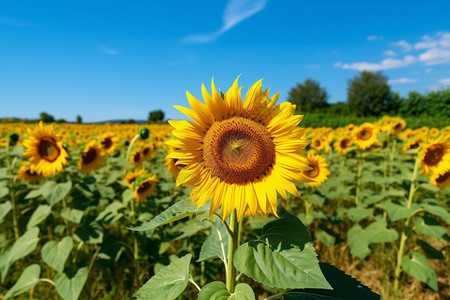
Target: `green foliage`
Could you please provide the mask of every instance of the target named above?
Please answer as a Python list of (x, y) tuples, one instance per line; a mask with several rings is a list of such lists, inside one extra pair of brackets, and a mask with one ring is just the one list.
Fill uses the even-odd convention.
[(42, 112), (40, 115), (40, 120), (45, 123), (51, 123), (55, 122), (55, 120), (53, 116), (45, 112)]
[(247, 284), (243, 283), (238, 284), (235, 289), (235, 292), (232, 294), (227, 290), (226, 285), (222, 282), (215, 281), (207, 284), (203, 287), (198, 295), (198, 300), (255, 300), (255, 296), (253, 291), (251, 287)]
[(76, 122), (77, 124), (81, 124), (82, 122), (82, 117), (79, 115), (77, 115), (76, 118)]
[(58, 272), (62, 272), (64, 269), (64, 265), (73, 247), (73, 240), (70, 236), (66, 236), (60, 242), (54, 241), (49, 241), (42, 247), (41, 251), (41, 255), (44, 262)]
[(148, 122), (151, 123), (159, 123), (163, 121), (165, 116), (165, 113), (161, 110), (160, 109), (158, 110), (150, 111), (149, 113)]
[(312, 79), (308, 78), (303, 83), (299, 83), (288, 92), (288, 101), (297, 106), (297, 110), (301, 112), (309, 112), (325, 108), (328, 106), (327, 99), (328, 98), (327, 91), (323, 88), (322, 88), (318, 82)]
[(19, 295), (26, 292), (35, 286), (39, 282), (39, 278), (41, 270), (40, 266), (36, 264), (32, 264), (25, 269), (15, 284), (8, 291), (2, 300), (6, 300)]
[(267, 223), (263, 228), (261, 237), (259, 239), (245, 243), (238, 248), (235, 254), (234, 263), (236, 269), (257, 281), (272, 287), (283, 288), (309, 288), (332, 289), (326, 280), (320, 270), (315, 249), (306, 227), (297, 217), (287, 214), (281, 218)]
[(384, 113), (390, 111), (393, 101), (391, 92), (387, 77), (380, 72), (375, 73), (367, 71), (364, 71), (349, 80), (347, 94), (348, 99), (347, 100), (351, 114), (358, 116), (379, 116)]
[(184, 291), (188, 284), (190, 275), (189, 271), (189, 267), (192, 256), (190, 253), (181, 258), (178, 258), (173, 261), (167, 266), (162, 268), (139, 289), (133, 296), (140, 299), (163, 300), (168, 300), (175, 299)]
[(63, 272), (58, 273), (55, 277), (55, 288), (60, 297), (66, 300), (77, 300), (87, 280), (88, 276), (88, 267), (82, 267), (76, 270), (71, 269), (67, 269)]
[(413, 252), (411, 257), (407, 255), (403, 256), (402, 261), (402, 268), (411, 276), (423, 282), (427, 283), (430, 287), (436, 291), (438, 288), (436, 274), (435, 272), (429, 264), (427, 260), (423, 255), (418, 252)]

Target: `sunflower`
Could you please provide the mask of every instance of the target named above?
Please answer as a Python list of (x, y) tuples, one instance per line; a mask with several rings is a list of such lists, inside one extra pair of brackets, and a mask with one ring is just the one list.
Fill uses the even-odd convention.
[(87, 172), (93, 171), (97, 170), (104, 161), (104, 152), (101, 146), (97, 144), (98, 143), (94, 140), (93, 140), (87, 144), (82, 153), (78, 165), (80, 170)]
[(364, 150), (371, 147), (373, 145), (378, 141), (377, 134), (378, 134), (378, 130), (377, 128), (374, 124), (370, 123), (364, 123), (357, 128), (353, 130), (354, 134), (354, 140), (355, 144), (361, 149)]
[(23, 161), (18, 171), (17, 178), (18, 179), (22, 181), (35, 182), (45, 178), (44, 177), (44, 176), (37, 173), (31, 170), (31, 166), (30, 162), (26, 161)]
[(144, 175), (146, 171), (145, 169), (136, 169), (132, 171), (128, 171), (122, 181), (126, 182), (127, 184), (132, 185), (136, 180), (138, 178)]
[(119, 142), (119, 138), (113, 133), (111, 132), (107, 132), (100, 137), (100, 144), (102, 149), (104, 150), (105, 154), (109, 154), (113, 152), (116, 148)]
[(318, 151), (324, 150), (326, 145), (326, 143), (324, 139), (320, 136), (315, 136), (311, 141), (311, 142), (310, 146)]
[(443, 174), (450, 169), (450, 143), (441, 138), (436, 140), (431, 141), (423, 147), (419, 153), (419, 161), (421, 168), (422, 173), (426, 175), (439, 175)]
[(147, 197), (151, 195), (154, 191), (156, 187), (156, 183), (158, 182), (157, 176), (155, 175), (151, 175), (147, 176), (144, 176), (139, 178), (135, 181), (133, 185), (134, 187), (134, 197), (136, 200), (137, 204), (138, 204), (143, 201), (145, 201)]
[(330, 172), (328, 169), (328, 164), (325, 158), (317, 154), (314, 154), (314, 152), (310, 151), (307, 156), (308, 164), (312, 169), (302, 171), (302, 174), (307, 178), (312, 181), (307, 183), (311, 188), (319, 187), (322, 183), (326, 181)]
[(36, 173), (44, 176), (45, 177), (52, 175), (53, 176), (58, 172), (63, 172), (63, 165), (67, 165), (67, 157), (69, 156), (64, 148), (62, 143), (54, 128), (54, 124), (48, 126), (44, 126), (42, 120), (34, 130), (28, 129), (29, 136), (23, 143), (25, 150), (22, 156), (30, 158), (30, 169), (32, 173)]
[[(164, 165), (168, 167), (167, 172), (167, 174), (170, 173), (172, 174), (173, 178), (176, 178), (178, 175), (180, 171), (184, 166), (178, 164), (178, 160), (173, 158), (168, 158), (170, 157), (166, 156)], [(170, 153), (174, 151), (175, 149), (172, 147), (170, 147), (169, 152)]]
[(420, 146), (424, 141), (422, 137), (414, 137), (406, 141), (405, 145), (402, 150), (404, 152), (411, 149), (418, 149)]
[(334, 150), (342, 154), (346, 154), (352, 144), (352, 140), (351, 137), (344, 136), (339, 138), (333, 143)]
[(150, 158), (156, 154), (158, 148), (156, 144), (157, 143), (149, 143), (151, 144), (147, 144), (142, 147), (141, 151), (143, 158), (141, 159), (146, 160)]
[(391, 127), (391, 134), (397, 134), (401, 133), (406, 126), (406, 121), (401, 118), (393, 118), (391, 121), (390, 125)]
[(238, 221), (244, 213), (253, 216), (260, 214), (266, 217), (269, 212), (276, 215), (277, 203), (277, 192), (286, 200), (286, 191), (292, 194), (297, 194), (297, 189), (292, 181), (308, 182), (300, 172), (309, 169), (306, 158), (300, 153), (309, 142), (302, 138), (304, 129), (297, 127), (303, 116), (294, 114), (296, 107), (288, 102), (275, 106), (280, 93), (268, 98), (269, 89), (262, 91), (262, 79), (256, 83), (247, 91), (243, 104), (237, 79), (222, 99), (212, 82), (212, 97), (202, 84), (202, 93), (205, 105), (187, 92), (187, 97), (193, 110), (178, 106), (179, 110), (195, 121), (172, 121), (168, 122), (175, 128), (172, 133), (177, 139), (166, 142), (177, 149), (167, 156), (178, 160), (176, 164), (185, 165), (177, 176), (176, 185), (194, 186), (190, 199), (200, 207), (212, 198), (210, 215), (221, 207), (223, 219), (236, 209)]
[(450, 187), (450, 170), (448, 170), (443, 173), (444, 174), (439, 175), (437, 174), (433, 174), (431, 175), (430, 180), (431, 184), (440, 188), (441, 189), (445, 189), (446, 187)]

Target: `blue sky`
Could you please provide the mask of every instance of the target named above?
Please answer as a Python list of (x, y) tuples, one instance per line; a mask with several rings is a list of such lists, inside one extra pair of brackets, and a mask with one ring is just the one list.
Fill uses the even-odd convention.
[(0, 117), (36, 118), (43, 111), (72, 122), (79, 113), (85, 121), (98, 121), (114, 119), (146, 119), (150, 110), (163, 109), (167, 118), (176, 119), (184, 116), (171, 106), (178, 105), (188, 106), (185, 90), (201, 99), (200, 87), (203, 82), (209, 90), (212, 76), (220, 89), (226, 91), (238, 75), (242, 74), (240, 81), (244, 91), (254, 82), (264, 77), (263, 87), (270, 87), (271, 94), (281, 92), (280, 100), (284, 102), (291, 87), (309, 77), (317, 80), (329, 91), (329, 102), (345, 101), (348, 80), (362, 70), (381, 70), (389, 77), (393, 90), (405, 95), (413, 89), (423, 92), (450, 86), (450, 1), (300, 1), (289, 0), (159, 1), (38, 1), (4, 0), (0, 3)]

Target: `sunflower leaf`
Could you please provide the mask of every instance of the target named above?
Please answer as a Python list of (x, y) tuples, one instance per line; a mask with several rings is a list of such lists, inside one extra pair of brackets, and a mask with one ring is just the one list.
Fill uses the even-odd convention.
[(279, 288), (309, 288), (332, 289), (320, 269), (313, 243), (306, 227), (297, 217), (288, 214), (279, 219), (267, 223), (263, 228), (261, 237), (257, 240), (246, 243), (240, 246), (235, 253), (234, 262), (234, 266), (241, 272), (257, 281), (269, 286)]
[(2, 223), (5, 216), (8, 214), (12, 207), (12, 205), (10, 201), (6, 201), (5, 203), (0, 204), (0, 223)]
[(6, 300), (19, 295), (26, 292), (36, 285), (39, 281), (40, 271), (41, 273), (41, 267), (36, 264), (32, 264), (25, 269), (22, 273), (17, 281), (8, 291), (2, 300)]
[(62, 272), (64, 269), (64, 265), (73, 247), (73, 240), (71, 236), (66, 236), (60, 242), (54, 241), (49, 241), (42, 247), (41, 251), (41, 255), (44, 261), (51, 267), (58, 272)]
[(417, 252), (413, 252), (411, 258), (407, 255), (403, 255), (401, 267), (411, 276), (423, 282), (427, 283), (430, 287), (436, 291), (438, 290), (437, 280), (435, 271), (433, 269), (429, 264), (427, 260), (421, 253)]
[(30, 218), (30, 219), (27, 224), (26, 228), (29, 229), (36, 226), (46, 219), (47, 217), (51, 212), (51, 207), (47, 205), (39, 205)]
[(194, 214), (209, 210), (209, 206), (205, 205), (198, 210), (196, 205), (191, 205), (191, 199), (186, 198), (181, 200), (168, 208), (161, 213), (145, 224), (135, 228), (129, 228), (130, 230), (139, 231), (143, 231), (153, 229), (162, 225), (168, 224), (168, 223), (176, 221)]
[(247, 284), (243, 283), (238, 284), (235, 288), (235, 292), (232, 294), (230, 294), (226, 287), (224, 283), (220, 281), (215, 281), (207, 284), (202, 288), (198, 295), (198, 300), (255, 300), (255, 296), (253, 291), (251, 287)]
[(63, 272), (59, 273), (55, 276), (55, 289), (58, 294), (65, 300), (77, 300), (87, 280), (88, 276), (88, 267), (82, 267), (75, 271), (75, 270), (68, 269)]
[(228, 256), (229, 246), (229, 236), (225, 224), (217, 220), (211, 228), (210, 232), (211, 232), (209, 236), (203, 244), (201, 250), (198, 261), (201, 261), (216, 257), (220, 257), (224, 262)]

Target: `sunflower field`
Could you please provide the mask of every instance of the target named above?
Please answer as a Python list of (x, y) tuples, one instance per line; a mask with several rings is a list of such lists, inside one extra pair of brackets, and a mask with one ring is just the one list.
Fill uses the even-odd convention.
[(0, 299), (162, 299), (412, 299), (445, 299), (450, 297), (449, 229), (450, 225), (450, 127), (410, 129), (402, 118), (386, 116), (374, 122), (335, 128), (302, 128), (302, 115), (295, 114), (295, 106), (286, 101), (277, 105), (279, 93), (271, 97), (259, 81), (249, 88), (243, 99), (237, 79), (224, 95), (211, 82), (211, 93), (202, 84), (201, 91), (204, 102), (187, 93), (190, 108), (175, 106), (190, 119), (150, 125), (122, 124), (46, 124), (4, 123), (0, 128)]

